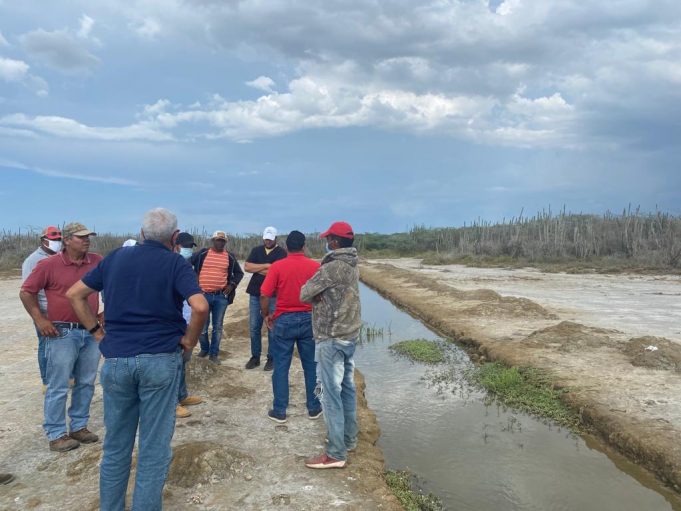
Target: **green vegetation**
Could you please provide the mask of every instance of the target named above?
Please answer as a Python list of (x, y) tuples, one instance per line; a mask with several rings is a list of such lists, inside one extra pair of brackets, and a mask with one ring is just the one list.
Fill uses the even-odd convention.
[(400, 502), (406, 511), (439, 511), (444, 509), (440, 500), (435, 496), (431, 494), (424, 494), (418, 489), (414, 483), (414, 478), (409, 472), (403, 471), (385, 471), (385, 479), (392, 492)]
[[(362, 321), (360, 328), (359, 339), (359, 343), (362, 344), (371, 342), (379, 338), (383, 338), (385, 334), (385, 329), (382, 327), (379, 328), (374, 325), (370, 325)], [(390, 335), (390, 331), (388, 328), (388, 335)]]
[(444, 362), (445, 358), (442, 344), (434, 341), (423, 339), (416, 339), (412, 340), (407, 340), (396, 343), (389, 347), (393, 352), (406, 357), (413, 361), (429, 364), (436, 364)]
[(473, 383), (485, 389), (504, 405), (539, 416), (551, 419), (557, 423), (575, 430), (580, 429), (580, 423), (578, 415), (566, 406), (560, 397), (566, 390), (555, 389), (543, 373), (537, 369), (529, 368), (506, 367), (498, 363), (487, 363), (472, 370), (469, 376)]

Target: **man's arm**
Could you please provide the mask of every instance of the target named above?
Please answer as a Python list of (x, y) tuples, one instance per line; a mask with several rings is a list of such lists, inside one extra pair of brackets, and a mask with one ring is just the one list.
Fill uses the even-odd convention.
[(236, 257), (233, 257), (233, 261), (234, 265), (232, 273), (232, 280), (230, 283), (233, 287), (233, 289), (237, 289), (236, 288), (244, 277), (244, 273)]
[(319, 295), (327, 289), (334, 286), (334, 283), (330, 277), (328, 269), (328, 264), (332, 264), (334, 263), (329, 263), (320, 267), (317, 271), (305, 284), (301, 289), (300, 296), (300, 301), (308, 303), (313, 303), (319, 300)]
[(273, 321), (272, 317), (270, 313), (270, 297), (261, 293), (260, 298), (261, 315), (264, 319), (268, 329), (272, 329), (273, 325)]
[(180, 344), (185, 352), (191, 351), (196, 345), (208, 315), (209, 309), (207, 301), (202, 293), (198, 293), (189, 297), (187, 301), (192, 309), (190, 322), (185, 333), (180, 342)]
[(24, 307), (33, 320), (38, 330), (42, 336), (55, 337), (59, 335), (58, 331), (52, 323), (44, 316), (40, 310), (37, 294), (32, 293), (21, 289), (19, 296)]
[[(98, 323), (98, 318), (91, 310), (87, 301), (88, 296), (98, 291), (89, 287), (80, 280), (67, 291), (66, 295), (70, 303), (80, 322), (85, 328), (89, 330), (95, 327)], [(93, 335), (96, 341), (99, 342), (104, 338), (105, 332), (102, 326)]]
[(246, 261), (244, 267), (244, 271), (251, 273), (256, 273), (260, 274), (264, 276), (266, 275), (271, 265), (270, 263), (262, 263), (264, 264), (253, 263)]

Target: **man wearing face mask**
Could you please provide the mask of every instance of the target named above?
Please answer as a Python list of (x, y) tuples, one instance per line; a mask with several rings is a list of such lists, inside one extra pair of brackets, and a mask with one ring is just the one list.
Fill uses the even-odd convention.
[[(43, 231), (40, 240), (40, 246), (23, 261), (22, 268), (22, 283), (26, 280), (38, 263), (38, 262), (55, 254), (61, 251), (62, 243), (62, 234), (58, 227), (52, 226), (48, 226)], [(47, 361), (45, 345), (47, 338), (41, 334), (36, 325), (36, 330), (38, 338), (38, 360), (40, 375), (44, 389), (45, 389), (47, 384), (46, 375)], [(44, 289), (38, 293), (38, 301), (40, 310), (43, 316), (47, 316), (47, 300)]]
[[(189, 395), (186, 382), (186, 364), (191, 360), (192, 350), (183, 352), (182, 363), (182, 369), (180, 374), (178, 396), (178, 403), (176, 407), (176, 418), (185, 418), (191, 416), (191, 412), (185, 407), (199, 404), (203, 402), (201, 397)], [(188, 262), (193, 254), (193, 249), (196, 245), (193, 236), (186, 232), (180, 232), (177, 237), (175, 244), (175, 251), (184, 257)], [(187, 301), (184, 301), (182, 314), (188, 326), (191, 320), (191, 307)]]

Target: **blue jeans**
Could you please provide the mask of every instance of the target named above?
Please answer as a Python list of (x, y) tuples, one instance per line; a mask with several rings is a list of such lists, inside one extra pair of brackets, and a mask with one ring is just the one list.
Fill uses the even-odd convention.
[(354, 380), (354, 356), (356, 341), (326, 340), (317, 343), (315, 356), (318, 366), (318, 371), (321, 384), (321, 399), (327, 431), (328, 443), (326, 453), (329, 457), (341, 460), (345, 460), (347, 456), (347, 450), (356, 447), (357, 441), (358, 427), (356, 413), (356, 390)]
[(312, 331), (311, 312), (292, 312), (284, 313), (275, 319), (271, 347), (273, 359), (273, 367), (272, 382), (274, 398), (273, 403), (273, 412), (278, 415), (285, 415), (289, 400), (289, 390), (288, 379), (294, 346), (297, 347), (304, 373), (306, 396), (306, 405), (309, 412), (315, 412), (321, 409), (321, 405), (314, 392), (316, 384), (316, 366), (314, 358), (315, 345)]
[(77, 379), (71, 393), (71, 404), (68, 410), (70, 421), (70, 431), (74, 432), (86, 427), (89, 419), (90, 404), (94, 393), (94, 384), (100, 357), (99, 347), (93, 336), (85, 330), (79, 329), (57, 328), (60, 336), (46, 338), (47, 365), (46, 369), (47, 387), (44, 403), (44, 421), (43, 426), (49, 440), (55, 440), (67, 433), (66, 422), (66, 405), (71, 374)]
[[(251, 347), (251, 353), (253, 357), (260, 358), (262, 350), (262, 328), (264, 320), (261, 314), (260, 300), (260, 296), (250, 295), (249, 304), (249, 319)], [(270, 314), (274, 312), (276, 304), (276, 298), (270, 298), (269, 305)], [(271, 358), (271, 336), (268, 329), (268, 342), (267, 359)]]
[(125, 507), (125, 497), (130, 473), (132, 453), (136, 434), (139, 426), (138, 457), (132, 511), (154, 511), (162, 509), (162, 493), (172, 456), (170, 444), (174, 431), (179, 377), (182, 366), (181, 351), (173, 353), (146, 354), (125, 358), (106, 358), (99, 375), (103, 389), (104, 421), (106, 432), (100, 469), (100, 510), (105, 511), (123, 511)]
[(38, 339), (38, 360), (39, 368), (41, 379), (43, 385), (47, 385), (46, 369), (47, 369), (46, 343), (49, 338), (41, 335), (36, 326), (36, 331)]
[(187, 363), (191, 360), (192, 352), (191, 351), (187, 352), (182, 352), (182, 367), (180, 373), (179, 379), (178, 394), (178, 403), (188, 397), (188, 391), (186, 383), (186, 367)]
[[(201, 351), (207, 352), (210, 355), (218, 355), (222, 333), (224, 316), (228, 306), (228, 298), (221, 293), (211, 294), (213, 293), (204, 293), (204, 296), (208, 302), (209, 308), (209, 314), (200, 337), (200, 341)], [(208, 338), (209, 323), (212, 323), (212, 332), (210, 344)]]

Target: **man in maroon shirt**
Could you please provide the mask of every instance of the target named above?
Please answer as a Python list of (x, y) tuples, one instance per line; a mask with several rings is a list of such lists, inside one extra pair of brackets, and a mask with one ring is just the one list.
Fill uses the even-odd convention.
[[(306, 393), (306, 403), (309, 419), (317, 419), (322, 415), (321, 405), (314, 393), (316, 382), (315, 344), (312, 330), (311, 305), (300, 301), (300, 289), (316, 272), (320, 264), (304, 255), (305, 235), (298, 231), (292, 231), (288, 236), (286, 242), (288, 257), (272, 264), (261, 287), (261, 313), (273, 335), (271, 351), (274, 363), (272, 378), (273, 392), (274, 396), (272, 409), (268, 413), (268, 417), (275, 422), (284, 423), (287, 419), (286, 414), (289, 398), (288, 376), (293, 353), (294, 345), (297, 347), (304, 373)], [(277, 295), (276, 307), (273, 314), (269, 312), (270, 297)]]
[[(24, 282), (20, 292), (20, 298), (25, 308), (33, 320), (39, 332), (48, 339), (46, 344), (47, 364), (46, 378), (48, 387), (45, 394), (43, 426), (49, 440), (50, 450), (62, 452), (77, 448), (82, 443), (98, 442), (98, 436), (87, 429), (90, 405), (94, 392), (94, 384), (100, 356), (99, 347), (93, 335), (100, 325), (89, 331), (80, 323), (66, 296), (67, 290), (102, 260), (100, 255), (89, 252), (90, 236), (97, 235), (80, 223), (70, 223), (62, 229), (63, 251), (39, 262), (34, 270)], [(71, 374), (75, 379), (68, 412), (70, 419), (70, 434), (67, 434), (65, 411), (69, 386), (68, 381)], [(38, 293), (45, 290), (48, 306), (47, 317), (39, 310)], [(93, 293), (87, 300), (92, 313), (97, 314), (99, 306), (98, 293)]]

